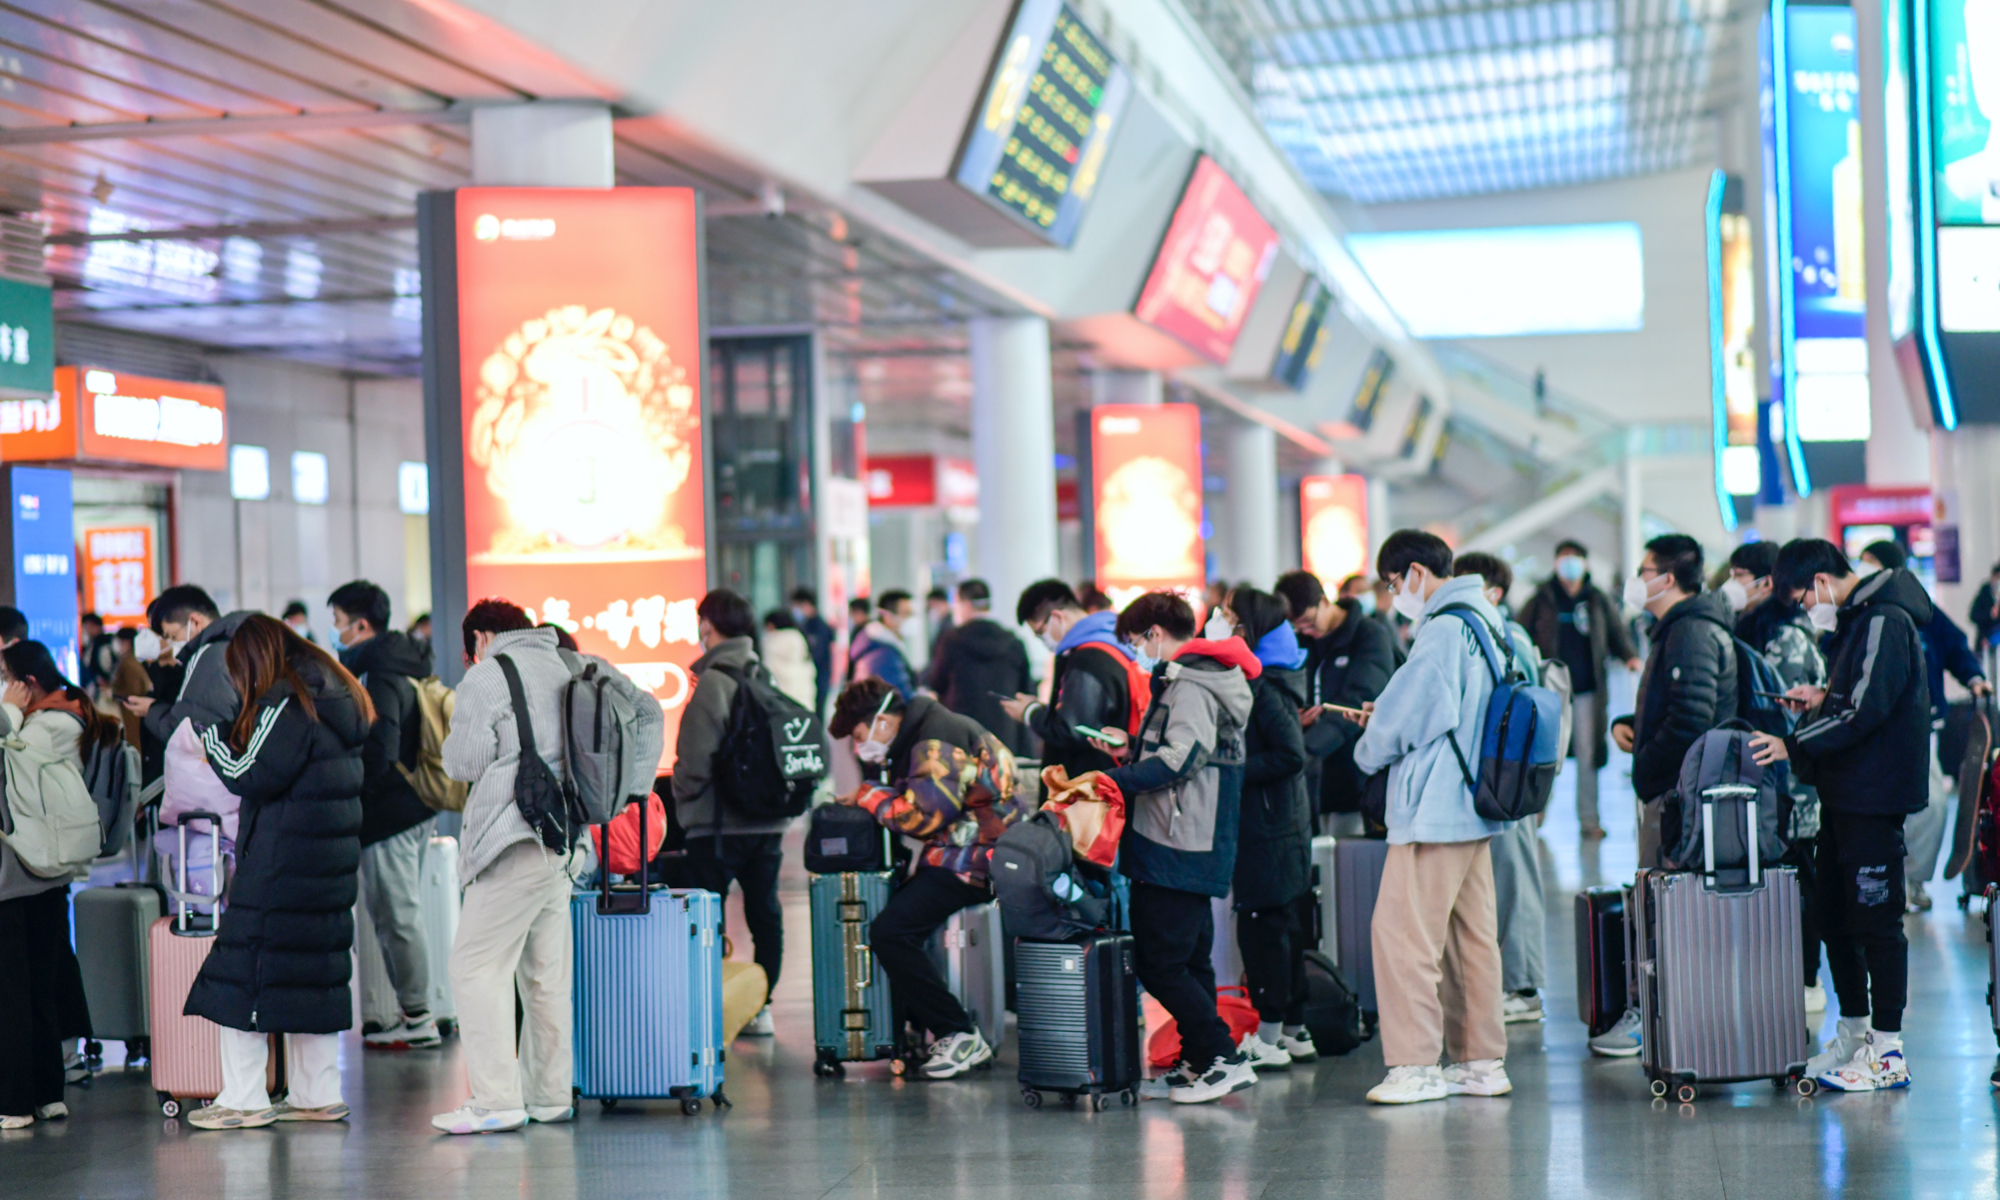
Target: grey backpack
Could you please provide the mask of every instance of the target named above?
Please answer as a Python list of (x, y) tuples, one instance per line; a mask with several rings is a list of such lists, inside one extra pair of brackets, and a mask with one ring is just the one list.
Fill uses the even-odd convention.
[(1787, 849), (1782, 832), (1787, 826), (1789, 801), (1779, 785), (1782, 772), (1755, 763), (1750, 743), (1753, 732), (1747, 722), (1732, 720), (1698, 738), (1684, 757), (1679, 782), (1673, 795), (1677, 813), (1663, 813), (1662, 854), (1668, 867), (1698, 871), (1709, 878), (1712, 887), (1727, 890), (1756, 885), (1763, 867), (1776, 865)]
[(662, 750), (664, 715), (658, 700), (602, 658), (563, 651), (562, 656), (573, 672), (562, 694), (564, 746), (570, 782), (586, 824), (606, 824), (633, 800), (643, 800), (653, 787)]

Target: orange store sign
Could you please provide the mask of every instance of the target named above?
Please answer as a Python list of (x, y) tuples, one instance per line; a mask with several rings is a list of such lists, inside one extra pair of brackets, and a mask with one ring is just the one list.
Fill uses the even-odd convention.
[(58, 461), (79, 460), (216, 470), (225, 469), (227, 457), (226, 395), (220, 386), (180, 381), (169, 381), (91, 367), (69, 366), (55, 368), (53, 398), (0, 401), (0, 461)]
[(145, 619), (146, 607), (155, 592), (152, 528), (144, 526), (85, 529), (83, 536), (82, 579), (85, 590), (85, 608), (101, 615), (108, 626)]
[(1199, 593), (1206, 580), (1203, 517), (1199, 410), (1188, 403), (1155, 405), (1106, 405), (1091, 409), (1091, 465), (1097, 583), (1119, 608), (1149, 590), (1172, 589), (1184, 592), (1199, 607)]
[(1318, 577), (1330, 593), (1348, 576), (1367, 572), (1369, 549), (1366, 479), (1361, 475), (1348, 474), (1335, 476), (1306, 476), (1300, 481), (1302, 561), (1305, 569)]

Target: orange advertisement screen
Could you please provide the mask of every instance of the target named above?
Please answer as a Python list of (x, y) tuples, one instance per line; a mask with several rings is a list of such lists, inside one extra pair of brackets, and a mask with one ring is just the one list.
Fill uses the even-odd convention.
[(89, 528), (83, 531), (81, 563), (86, 609), (100, 614), (108, 627), (133, 622), (144, 623), (147, 605), (155, 594), (153, 530), (146, 526)]
[(1334, 476), (1306, 476), (1301, 481), (1301, 547), (1304, 568), (1319, 578), (1329, 593), (1334, 592), (1344, 578), (1367, 572), (1369, 551), (1366, 480), (1363, 476), (1349, 474)]
[(1221, 167), (1205, 155), (1198, 160), (1134, 310), (1139, 319), (1175, 338), (1218, 365), (1226, 361), (1278, 250), (1278, 235)]
[(1204, 542), (1199, 411), (1193, 404), (1109, 405), (1091, 409), (1091, 464), (1097, 583), (1119, 608), (1146, 591), (1170, 588), (1198, 594), (1206, 580)]
[(66, 367), (56, 371), (56, 390), (65, 413), (75, 413), (81, 457), (101, 461), (223, 471), (227, 465), (227, 421), (224, 389), (215, 385), (157, 379), (92, 367)]
[(692, 690), (688, 669), (700, 653), (695, 608), (706, 589), (698, 221), (694, 193), (682, 188), (561, 189), (468, 187), (455, 194), (467, 582), (470, 601), (502, 596), (571, 631), (583, 651), (605, 657), (657, 696), (667, 713), (662, 767), (671, 765), (681, 708)]

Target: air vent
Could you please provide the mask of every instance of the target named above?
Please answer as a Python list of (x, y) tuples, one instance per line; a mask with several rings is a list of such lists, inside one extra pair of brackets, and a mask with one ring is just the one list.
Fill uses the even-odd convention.
[(50, 280), (44, 268), (44, 229), (38, 222), (15, 216), (0, 215), (0, 277), (39, 286), (49, 286)]

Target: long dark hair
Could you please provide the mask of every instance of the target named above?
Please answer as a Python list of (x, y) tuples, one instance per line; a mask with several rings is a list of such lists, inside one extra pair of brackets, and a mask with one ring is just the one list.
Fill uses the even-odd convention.
[(1226, 604), (1239, 624), (1242, 639), (1253, 651), (1265, 636), (1289, 618), (1289, 607), (1284, 599), (1247, 585), (1240, 585), (1232, 589)]
[(323, 677), (343, 684), (352, 698), (365, 724), (372, 724), (375, 714), (368, 695), (357, 679), (324, 650), (305, 640), (281, 622), (262, 613), (248, 616), (230, 637), (224, 666), (241, 699), (240, 713), (231, 730), (231, 744), (240, 753), (247, 745), (257, 717), (257, 700), (280, 682), (289, 683), (303, 711), (310, 719), (319, 720), (310, 689), (298, 673), (298, 667), (309, 664), (318, 667)]
[(61, 673), (46, 645), (36, 640), (22, 639), (0, 650), (0, 662), (10, 679), (33, 684), (46, 694), (59, 695), (78, 704), (85, 728), (84, 745), (109, 744), (122, 735), (122, 724), (101, 714), (85, 692)]

